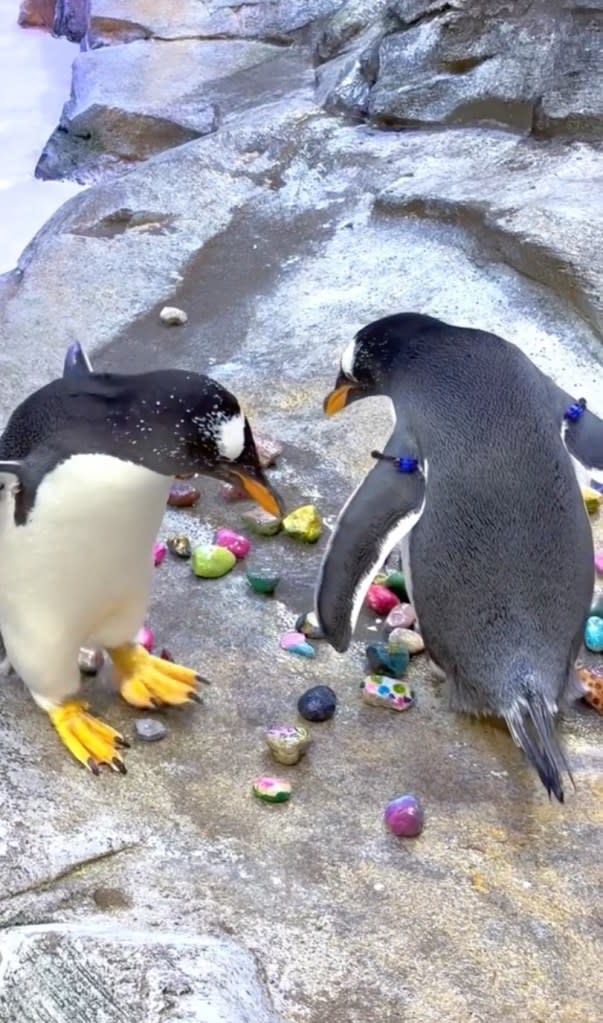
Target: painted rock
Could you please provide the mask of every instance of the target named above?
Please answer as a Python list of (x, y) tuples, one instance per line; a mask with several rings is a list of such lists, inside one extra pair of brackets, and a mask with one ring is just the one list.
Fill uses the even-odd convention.
[(399, 604), (399, 599), (391, 590), (382, 585), (378, 585), (372, 584), (369, 588), (366, 599), (366, 605), (380, 616), (385, 617), (394, 608)]
[(385, 623), (385, 629), (390, 630), (399, 628), (408, 629), (413, 625), (416, 620), (416, 614), (412, 605), (407, 603), (400, 603), (388, 613)]
[(329, 686), (319, 685), (309, 689), (299, 698), (297, 706), (299, 713), (304, 719), (314, 722), (323, 722), (333, 717), (336, 709), (337, 698), (335, 693)]
[(584, 503), (589, 514), (593, 514), (597, 512), (603, 500), (603, 494), (590, 487), (582, 487), (581, 489)]
[(281, 649), (306, 657), (315, 657), (315, 651), (313, 647), (308, 643), (304, 634), (299, 632), (291, 631), (286, 633), (281, 638), (280, 643)]
[(253, 783), (252, 789), (255, 796), (259, 799), (266, 802), (275, 803), (285, 802), (291, 797), (292, 787), (289, 782), (279, 778), (268, 776), (262, 776)]
[(595, 553), (594, 563), (595, 565), (595, 569), (598, 574), (603, 575), (603, 550)]
[(230, 483), (224, 483), (221, 488), (221, 493), (224, 500), (228, 502), (243, 500), (250, 500), (249, 496), (245, 490)]
[(191, 544), (187, 535), (179, 535), (168, 538), (167, 543), (167, 547), (171, 554), (179, 558), (184, 559), (191, 557)]
[(599, 591), (594, 594), (590, 609), (590, 615), (596, 617), (603, 618), (603, 591)]
[(283, 446), (280, 442), (266, 434), (254, 430), (254, 439), (260, 465), (265, 468), (275, 465), (278, 458), (283, 453)]
[(201, 495), (197, 487), (189, 483), (181, 481), (176, 481), (171, 485), (167, 501), (167, 504), (172, 507), (193, 507), (199, 500)]
[(296, 630), (304, 634), (307, 638), (317, 640), (325, 637), (318, 624), (318, 620), (314, 612), (307, 612), (300, 615), (297, 619), (295, 625)]
[(283, 528), (287, 534), (293, 538), (306, 543), (316, 543), (322, 534), (322, 523), (320, 515), (318, 511), (314, 505), (306, 505), (298, 508), (285, 517), (282, 522)]
[(277, 517), (272, 515), (261, 508), (254, 507), (244, 511), (241, 515), (241, 519), (254, 533), (264, 536), (271, 536), (276, 534), (281, 530), (282, 520)]
[(410, 708), (415, 702), (413, 691), (406, 685), (398, 681), (394, 678), (378, 674), (373, 674), (365, 677), (360, 685), (362, 698), (369, 705), (384, 707), (398, 711), (404, 711)]
[(303, 726), (286, 726), (281, 725), (271, 727), (266, 734), (266, 740), (271, 753), (274, 760), (282, 764), (291, 765), (296, 764), (301, 758), (309, 745), (310, 739), (308, 731)]
[(592, 616), (587, 619), (584, 631), (584, 641), (585, 645), (590, 651), (598, 653), (603, 652), (603, 618)]
[(159, 656), (162, 659), (173, 663), (175, 659), (170, 650), (166, 647), (162, 647)]
[(603, 714), (603, 667), (582, 666), (577, 669), (577, 673), (584, 689), (584, 700), (590, 704), (594, 709)]
[(241, 559), (247, 556), (251, 548), (251, 544), (247, 538), (227, 528), (221, 528), (216, 532), (215, 539), (215, 544), (228, 550), (234, 554), (237, 559)]
[(378, 675), (382, 674), (399, 678), (406, 672), (410, 659), (410, 652), (404, 647), (391, 651), (387, 645), (383, 643), (368, 644), (365, 650), (370, 670)]
[(104, 661), (104, 654), (102, 650), (94, 648), (80, 648), (78, 658), (78, 665), (80, 672), (86, 675), (93, 676), (97, 674), (102, 668)]
[(152, 653), (155, 643), (155, 639), (154, 634), (151, 628), (145, 625), (143, 625), (135, 638), (135, 642), (143, 646), (148, 652)]
[(246, 576), (249, 584), (254, 592), (265, 595), (272, 595), (275, 591), (280, 580), (279, 575), (273, 576), (262, 574), (252, 571), (247, 571)]
[(411, 656), (423, 652), (425, 648), (424, 642), (420, 634), (411, 629), (405, 628), (394, 628), (388, 637), (388, 651), (392, 652), (396, 652), (402, 648), (407, 650)]
[(149, 742), (154, 742), (163, 739), (167, 734), (167, 728), (161, 721), (155, 718), (146, 717), (135, 720), (135, 730), (137, 735), (142, 741)]
[(393, 592), (394, 592), (401, 601), (408, 601), (408, 595), (406, 587), (405, 578), (403, 573), (399, 571), (389, 572), (385, 579), (384, 585)]
[(155, 567), (159, 566), (165, 559), (167, 552), (167, 547), (165, 543), (161, 542), (154, 543), (153, 552), (153, 559)]
[(387, 804), (384, 814), (384, 821), (389, 830), (398, 837), (416, 837), (422, 832), (424, 821), (424, 812), (420, 800), (415, 795), (407, 794), (396, 797)]
[(386, 573), (379, 573), (375, 575), (372, 581), (372, 585), (386, 586), (385, 585), (387, 577)]
[(218, 578), (228, 573), (236, 563), (236, 557), (229, 549), (216, 545), (201, 545), (192, 550), (192, 568), (195, 575), (205, 578)]
[(188, 320), (188, 314), (183, 310), (176, 307), (165, 306), (161, 310), (159, 314), (160, 321), (166, 325), (170, 326), (181, 325), (185, 324)]

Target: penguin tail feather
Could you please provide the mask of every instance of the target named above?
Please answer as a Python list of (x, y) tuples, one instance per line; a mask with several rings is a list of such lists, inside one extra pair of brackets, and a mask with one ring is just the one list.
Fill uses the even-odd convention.
[(555, 710), (538, 695), (530, 694), (524, 699), (515, 704), (511, 711), (504, 715), (514, 741), (523, 751), (537, 772), (550, 797), (553, 794), (560, 803), (564, 803), (564, 792), (561, 774), (566, 773), (575, 789), (574, 780), (555, 731)]

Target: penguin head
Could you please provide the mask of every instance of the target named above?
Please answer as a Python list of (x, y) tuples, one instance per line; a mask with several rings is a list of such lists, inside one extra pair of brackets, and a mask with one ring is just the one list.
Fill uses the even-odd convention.
[(343, 351), (340, 363), (340, 369), (333, 389), (324, 401), (324, 411), (329, 416), (334, 415), (350, 404), (362, 398), (390, 393), (393, 374), (417, 357), (422, 333), (440, 322), (430, 317), (413, 313), (404, 313), (386, 317), (373, 322), (361, 329)]

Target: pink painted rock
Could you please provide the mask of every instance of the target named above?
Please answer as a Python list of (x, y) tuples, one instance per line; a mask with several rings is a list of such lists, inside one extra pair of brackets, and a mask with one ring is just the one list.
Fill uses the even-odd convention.
[(603, 550), (596, 552), (594, 561), (595, 565), (596, 572), (601, 575), (603, 575)]
[(416, 614), (412, 605), (407, 603), (399, 603), (397, 606), (393, 607), (387, 616), (385, 624), (386, 629), (410, 629), (416, 621)]
[(369, 588), (366, 599), (366, 605), (380, 616), (385, 616), (400, 603), (398, 598), (392, 591), (381, 585), (372, 584)]
[(231, 502), (242, 500), (250, 500), (249, 496), (245, 491), (245, 490), (229, 483), (224, 483), (221, 489), (221, 493), (224, 500), (230, 503)]
[(161, 542), (154, 543), (153, 552), (153, 558), (155, 567), (159, 566), (165, 559), (167, 552), (167, 547), (165, 543)]
[(303, 656), (308, 657), (314, 657), (315, 651), (311, 644), (308, 643), (306, 636), (302, 633), (295, 631), (291, 631), (284, 634), (281, 638), (280, 645), (283, 650)]
[(139, 631), (135, 639), (135, 642), (141, 645), (150, 653), (151, 653), (154, 647), (155, 640), (153, 630), (145, 625)]
[(176, 481), (171, 485), (167, 503), (171, 507), (193, 507), (199, 500), (201, 495), (199, 489), (188, 482)]
[(278, 458), (282, 453), (283, 449), (283, 445), (275, 439), (265, 434), (254, 431), (254, 439), (260, 465), (265, 468), (275, 465)]
[(228, 550), (238, 559), (242, 559), (248, 555), (251, 548), (251, 544), (247, 538), (227, 528), (222, 528), (217, 531), (215, 538), (215, 544)]

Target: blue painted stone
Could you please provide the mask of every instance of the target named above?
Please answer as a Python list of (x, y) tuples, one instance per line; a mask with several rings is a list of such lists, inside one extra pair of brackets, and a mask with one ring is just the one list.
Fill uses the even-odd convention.
[(593, 598), (593, 601), (590, 608), (590, 616), (598, 617), (599, 618), (603, 618), (603, 590), (602, 592), (596, 593)]
[(397, 678), (401, 677), (405, 672), (408, 666), (410, 659), (410, 654), (408, 650), (403, 648), (392, 651), (389, 650), (387, 645), (383, 643), (367, 644), (366, 651), (366, 657), (372, 672)]
[(308, 643), (301, 643), (289, 647), (289, 652), (302, 656), (309, 658), (315, 657), (315, 649)]
[(317, 722), (325, 721), (331, 718), (335, 712), (337, 699), (334, 691), (329, 686), (319, 685), (307, 690), (300, 698), (297, 705), (298, 710), (301, 716), (308, 721)]
[(591, 651), (597, 653), (603, 652), (603, 618), (591, 616), (587, 620), (584, 633), (584, 641), (587, 648)]

